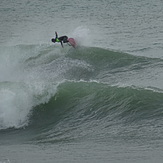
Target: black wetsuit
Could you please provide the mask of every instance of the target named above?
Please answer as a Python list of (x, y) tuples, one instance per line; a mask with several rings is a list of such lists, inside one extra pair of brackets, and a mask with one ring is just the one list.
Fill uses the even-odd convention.
[(51, 40), (53, 41), (52, 42), (56, 43), (54, 42), (60, 42), (62, 47), (63, 47), (63, 43), (68, 43), (68, 37), (66, 36), (62, 36), (58, 38), (58, 36), (57, 32), (55, 32), (56, 36), (56, 38)]

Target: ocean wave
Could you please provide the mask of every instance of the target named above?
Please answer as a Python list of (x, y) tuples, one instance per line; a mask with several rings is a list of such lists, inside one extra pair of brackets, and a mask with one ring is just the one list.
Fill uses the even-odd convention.
[(75, 139), (76, 136), (83, 137), (90, 134), (90, 132), (96, 132), (100, 129), (100, 134), (102, 134), (104, 130), (108, 129), (112, 133), (114, 132), (115, 128), (122, 125), (133, 126), (145, 125), (149, 123), (155, 122), (162, 119), (163, 114), (163, 106), (162, 102), (163, 94), (162, 92), (158, 92), (151, 90), (147, 90), (142, 88), (113, 86), (103, 83), (92, 81), (66, 81), (58, 86), (57, 93), (52, 97), (48, 103), (37, 106), (34, 110), (33, 114), (30, 119), (30, 123), (29, 127), (39, 130), (39, 135), (36, 141), (39, 142), (46, 142), (61, 141), (64, 139), (65, 141)]
[[(154, 89), (144, 88), (138, 88), (134, 86), (112, 86), (107, 84), (94, 81), (65, 81), (57, 87), (57, 93), (51, 99), (48, 103), (36, 107), (46, 110), (54, 110), (58, 108), (62, 107), (66, 109), (70, 108), (72, 109), (77, 108), (74, 110), (79, 111), (78, 107), (83, 111), (92, 111), (96, 114), (98, 111), (103, 112), (103, 116), (107, 116), (106, 112), (108, 111), (108, 116), (112, 110), (118, 114), (128, 112), (129, 114), (133, 112), (138, 113), (144, 113), (144, 116), (138, 118), (145, 118), (153, 112), (155, 112), (159, 109), (163, 107), (162, 103), (163, 91), (158, 91)], [(36, 109), (38, 111), (40, 110)]]
[[(93, 47), (85, 47), (81, 46), (76, 49), (66, 46), (63, 49), (57, 46), (56, 47), (49, 45), (16, 45), (18, 46), (4, 47), (0, 47), (0, 72), (1, 76), (0, 81), (0, 94), (1, 98), (0, 107), (1, 114), (0, 119), (0, 129), (4, 129), (13, 127), (18, 128), (26, 126), (39, 126), (54, 125), (54, 123), (63, 123), (72, 116), (73, 117), (70, 121), (80, 122), (90, 119), (102, 119), (102, 117), (113, 119), (127, 119), (134, 122), (138, 118), (148, 117), (150, 113), (153, 115), (158, 115), (157, 111), (162, 108), (161, 100), (162, 96), (162, 88), (156, 87), (152, 85), (147, 85), (139, 86), (139, 81), (135, 84), (135, 78), (139, 78), (146, 81), (154, 76), (145, 75), (154, 70), (154, 72), (162, 67), (162, 60), (157, 58), (150, 58), (130, 55), (122, 52), (118, 52), (111, 50)], [(154, 91), (145, 89), (146, 88), (158, 88)], [(128, 86), (133, 85), (136, 89)], [(124, 85), (127, 85), (127, 87), (120, 87)]]

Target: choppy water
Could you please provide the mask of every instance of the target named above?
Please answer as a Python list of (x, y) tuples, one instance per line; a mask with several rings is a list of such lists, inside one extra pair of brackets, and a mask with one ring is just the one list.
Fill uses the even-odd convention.
[[(69, 1), (43, 1), (39, 0), (29, 1), (25, 0), (21, 1), (15, 1), (7, 0), (1, 2), (0, 9), (0, 33), (1, 37), (0, 44), (0, 163), (26, 163), (33, 162), (38, 163), (51, 162), (109, 162), (113, 163), (130, 162), (141, 163), (148, 162), (152, 163), (154, 162), (161, 163), (163, 158), (162, 154), (163, 136), (162, 122), (163, 114), (163, 86), (162, 82), (163, 76), (162, 70), (163, 66), (163, 9), (163, 1), (159, 0), (155, 1), (125, 1), (120, 0), (86, 1), (81, 1), (75, 0)], [(59, 35), (67, 35), (74, 38), (78, 41), (79, 47), (75, 49), (66, 45), (62, 48), (57, 44), (53, 45), (50, 41), (56, 30)]]

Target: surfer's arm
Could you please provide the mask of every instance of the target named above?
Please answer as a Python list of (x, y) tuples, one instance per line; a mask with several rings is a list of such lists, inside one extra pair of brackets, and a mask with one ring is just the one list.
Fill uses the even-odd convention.
[(58, 37), (58, 36), (57, 32), (55, 32), (56, 36), (57, 39)]

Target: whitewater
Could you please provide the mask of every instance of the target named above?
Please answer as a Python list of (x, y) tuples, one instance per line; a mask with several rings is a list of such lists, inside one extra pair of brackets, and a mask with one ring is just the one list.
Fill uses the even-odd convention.
[[(24, 0), (20, 2), (7, 0), (1, 3), (0, 11), (1, 17), (0, 22), (0, 33), (1, 37), (0, 44), (0, 163), (24, 163), (33, 162), (38, 163), (51, 162), (87, 162), (92, 163), (97, 162), (126, 163), (133, 162), (137, 163), (152, 162), (162, 163), (162, 159), (163, 131), (162, 127), (163, 123), (163, 83), (162, 85), (163, 75), (162, 71), (163, 65), (163, 9), (163, 2), (159, 0), (154, 1), (138, 1), (107, 0), (99, 1), (98, 0), (82, 1), (75, 0), (69, 1), (44, 1), (36, 0), (32, 1)], [(60, 36), (64, 35), (75, 38), (78, 44), (76, 49), (65, 44), (63, 49), (60, 44), (52, 44), (51, 39), (55, 34), (56, 30)]]

